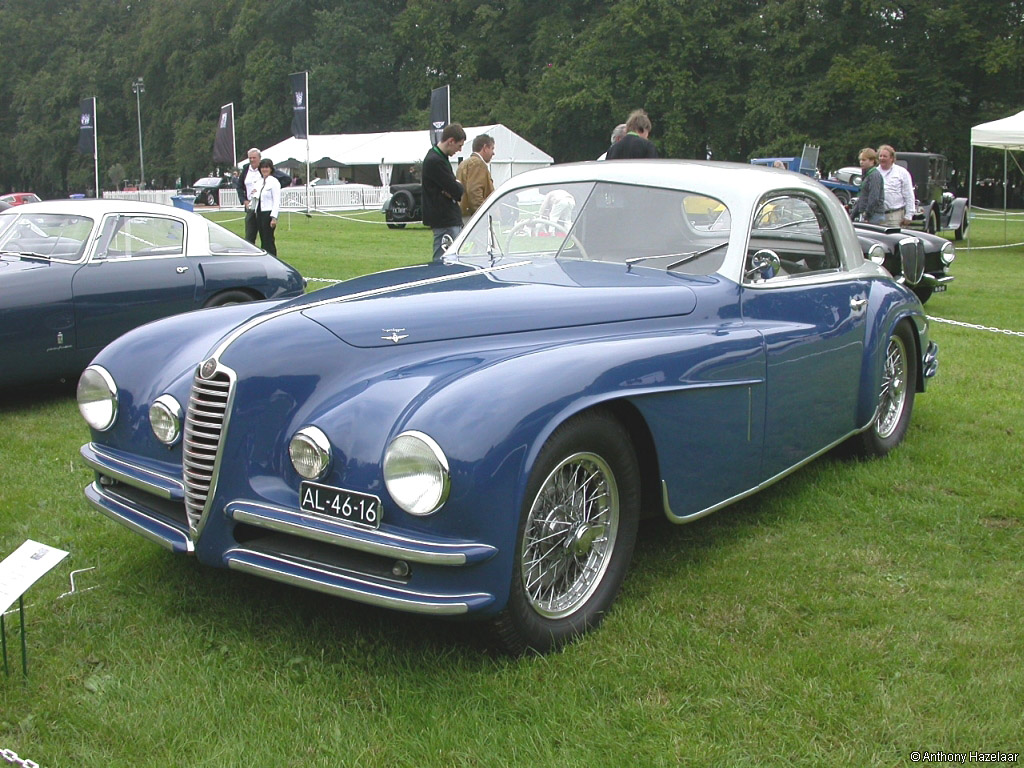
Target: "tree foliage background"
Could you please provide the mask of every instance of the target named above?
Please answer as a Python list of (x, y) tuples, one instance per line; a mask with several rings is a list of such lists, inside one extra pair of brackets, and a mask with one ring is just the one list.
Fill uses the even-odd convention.
[[(220, 0), (0, 0), (0, 132), (9, 142), (0, 159), (0, 188), (58, 196), (92, 187), (92, 158), (76, 154), (80, 99), (97, 96), (101, 185), (109, 185), (111, 169), (138, 169), (138, 129), (133, 80), (144, 77), (141, 116), (147, 176), (161, 188), (214, 171), (211, 155), (219, 107), (234, 101), (239, 155), (250, 145), (265, 147), (288, 136), (291, 117), (287, 74), (310, 71), (310, 132), (329, 133), (426, 128), (430, 89), (450, 84), (453, 120), (470, 125), (502, 122), (562, 162), (593, 158), (606, 148), (610, 129), (637, 106), (650, 112), (661, 156), (746, 161), (754, 155), (797, 155), (805, 142), (819, 145), (824, 169), (853, 164), (860, 147), (891, 142), (897, 149), (942, 151), (966, 174), (971, 125), (1024, 110), (1024, 1), (1015, 0), (564, 0)], [(984, 152), (974, 163), (1001, 169), (1003, 157)]]

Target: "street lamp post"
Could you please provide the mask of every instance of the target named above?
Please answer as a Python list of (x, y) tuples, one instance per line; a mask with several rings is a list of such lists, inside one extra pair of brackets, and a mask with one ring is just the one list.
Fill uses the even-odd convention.
[(141, 125), (141, 107), (140, 94), (145, 92), (144, 82), (142, 77), (138, 77), (132, 84), (132, 89), (136, 96), (137, 104), (138, 127), (140, 160), (140, 190), (145, 189), (145, 179), (142, 132)]

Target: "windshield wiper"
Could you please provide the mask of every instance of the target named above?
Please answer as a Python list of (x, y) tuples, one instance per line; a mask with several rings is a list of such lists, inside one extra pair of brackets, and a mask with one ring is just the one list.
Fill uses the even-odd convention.
[(3, 255), (25, 257), (33, 257), (48, 260), (52, 259), (52, 256), (30, 251), (9, 251), (5, 250), (1, 252)]
[(491, 265), (492, 267), (495, 262), (494, 248), (497, 248), (499, 257), (505, 257), (493, 229), (493, 216), (488, 214), (488, 246), (487, 253), (490, 259)]
[(681, 265), (726, 246), (729, 242), (728, 240), (699, 251), (666, 254), (638, 257), (626, 260), (627, 271), (631, 270), (632, 265), (652, 259), (675, 258), (680, 259), (667, 266), (665, 270), (670, 270)]

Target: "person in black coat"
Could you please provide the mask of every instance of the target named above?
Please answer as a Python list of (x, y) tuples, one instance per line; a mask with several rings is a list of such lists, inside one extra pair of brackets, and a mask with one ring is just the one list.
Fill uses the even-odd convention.
[(626, 136), (611, 146), (607, 152), (606, 159), (658, 158), (658, 154), (655, 145), (648, 139), (652, 126), (651, 122), (646, 112), (640, 108), (632, 112), (626, 122)]
[(454, 239), (462, 229), (463, 221), (459, 203), (464, 193), (463, 185), (457, 181), (449, 159), (461, 150), (466, 138), (465, 131), (459, 123), (452, 123), (444, 128), (440, 141), (427, 152), (422, 164), (422, 223), (433, 230), (433, 261), (440, 262), (446, 245), (445, 238)]

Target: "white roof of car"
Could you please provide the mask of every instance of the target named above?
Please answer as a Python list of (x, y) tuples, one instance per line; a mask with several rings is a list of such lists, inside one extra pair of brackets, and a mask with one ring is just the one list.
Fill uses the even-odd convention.
[(160, 204), (127, 200), (86, 199), (82, 200), (51, 200), (34, 203), (29, 203), (9, 209), (7, 214), (38, 213), (76, 214), (97, 218), (108, 214), (123, 213), (178, 216), (192, 221), (199, 219), (206, 221), (202, 216), (176, 207)]

